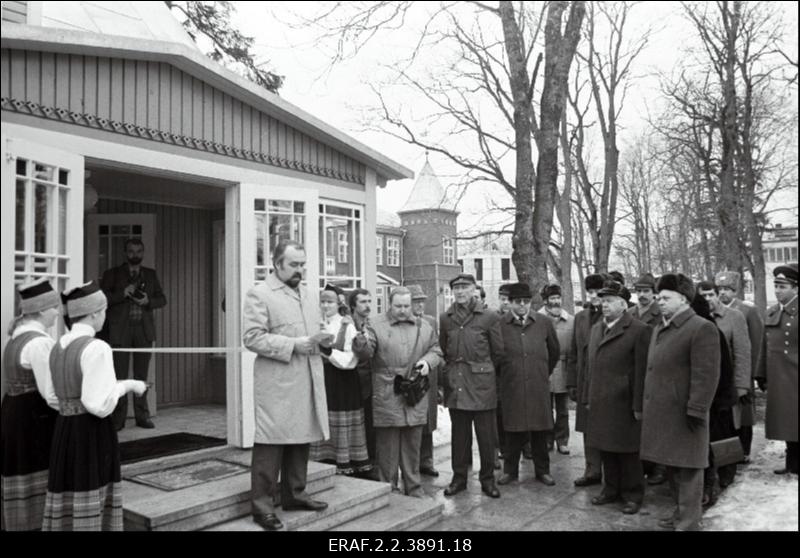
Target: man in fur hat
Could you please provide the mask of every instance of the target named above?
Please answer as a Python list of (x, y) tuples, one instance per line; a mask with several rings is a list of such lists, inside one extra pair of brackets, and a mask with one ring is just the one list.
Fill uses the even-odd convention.
[(709, 462), (709, 412), (719, 379), (721, 354), (718, 331), (713, 323), (698, 316), (690, 306), (695, 294), (694, 283), (682, 273), (662, 275), (657, 284), (658, 302), (662, 311), (662, 323), (656, 326), (650, 342), (644, 388), (643, 412), (641, 436), (641, 458), (666, 465), (676, 509), (671, 516), (663, 518), (659, 523), (662, 528), (681, 531), (688, 530), (699, 530), (702, 513), (703, 473)]

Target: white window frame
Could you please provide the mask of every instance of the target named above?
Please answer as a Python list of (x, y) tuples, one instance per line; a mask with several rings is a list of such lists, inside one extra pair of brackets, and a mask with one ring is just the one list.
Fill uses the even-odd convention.
[(443, 294), (444, 308), (447, 309), (453, 304), (454, 300), (454, 296), (451, 289), (447, 284), (443, 288)]
[(376, 237), (376, 266), (383, 266), (383, 235), (378, 234)]
[(337, 231), (337, 259), (338, 263), (348, 263), (348, 255), (349, 243), (347, 239), (347, 231)]
[(376, 314), (381, 314), (385, 312), (385, 286), (376, 286), (375, 293), (375, 304)]
[[(365, 205), (351, 203), (324, 198), (320, 198), (318, 202), (319, 206), (331, 206), (349, 210), (352, 212), (350, 217), (329, 214), (320, 211), (318, 215), (317, 232), (320, 225), (326, 217), (332, 217), (342, 219), (357, 223), (360, 230), (358, 243), (354, 239), (352, 243), (346, 241), (346, 232), (344, 245), (347, 252), (345, 261), (341, 259), (342, 240), (339, 234), (335, 235), (337, 246), (335, 256), (327, 256), (329, 237), (327, 228), (323, 237), (324, 244), (319, 246), (321, 253), (325, 255), (325, 264), (324, 269), (320, 269), (319, 283), (321, 288), (329, 283), (345, 280), (350, 281), (353, 288), (363, 288), (366, 284), (365, 276), (366, 272), (365, 239)], [(336, 260), (340, 263), (348, 263), (352, 260), (354, 273), (361, 273), (352, 275), (340, 276), (335, 274), (335, 261), (333, 265), (333, 273), (329, 273), (329, 259)], [(355, 211), (359, 211), (359, 216), (355, 218)]]
[(443, 237), (443, 259), (444, 265), (455, 265), (455, 248), (454, 241), (452, 237)]
[(387, 253), (386, 264), (389, 267), (400, 267), (400, 239), (397, 237), (390, 237), (392, 236), (386, 238), (386, 255)]

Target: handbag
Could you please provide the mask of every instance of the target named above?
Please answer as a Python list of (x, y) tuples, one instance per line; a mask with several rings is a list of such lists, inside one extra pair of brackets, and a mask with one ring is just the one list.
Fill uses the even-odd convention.
[[(403, 397), (406, 404), (412, 407), (416, 406), (423, 398), (427, 392), (430, 386), (430, 381), (427, 375), (423, 376), (419, 371), (417, 367), (412, 365), (407, 377), (399, 374), (394, 377), (394, 393)], [(420, 336), (421, 322), (422, 321), (418, 320), (416, 338), (411, 353), (412, 357), (416, 350)]]
[(714, 468), (741, 462), (744, 458), (744, 454), (740, 439), (739, 440), (738, 436), (710, 442), (713, 458)]

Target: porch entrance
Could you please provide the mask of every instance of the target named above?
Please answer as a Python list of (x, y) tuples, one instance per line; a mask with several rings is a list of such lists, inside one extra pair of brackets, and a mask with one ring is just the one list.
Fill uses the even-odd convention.
[[(103, 162), (87, 162), (85, 192), (87, 214), (85, 218), (85, 278), (100, 280), (105, 270), (126, 263), (124, 245), (127, 238), (140, 238), (145, 246), (143, 266), (154, 268), (167, 301), (166, 306), (154, 311), (156, 334), (155, 346), (185, 349), (181, 352), (156, 352), (150, 360), (149, 381), (152, 385), (148, 403), (151, 414), (155, 416), (158, 410), (191, 406), (220, 406), (223, 411), (216, 415), (221, 432), (225, 432), (226, 378), (226, 354), (192, 353), (192, 349), (225, 346), (223, 301), (225, 290), (224, 272), (225, 266), (225, 188), (217, 185), (202, 184), (176, 177), (153, 174)], [(136, 437), (163, 434), (156, 419), (156, 429), (130, 435)], [(120, 433), (121, 441), (130, 436), (125, 434), (127, 428)]]

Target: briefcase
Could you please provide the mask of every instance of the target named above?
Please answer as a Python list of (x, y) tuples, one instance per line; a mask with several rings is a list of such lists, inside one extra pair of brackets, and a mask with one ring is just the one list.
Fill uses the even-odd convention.
[(740, 439), (737, 437), (728, 438), (711, 442), (711, 449), (713, 453), (713, 462), (715, 467), (720, 467), (741, 462), (744, 458), (744, 454)]

